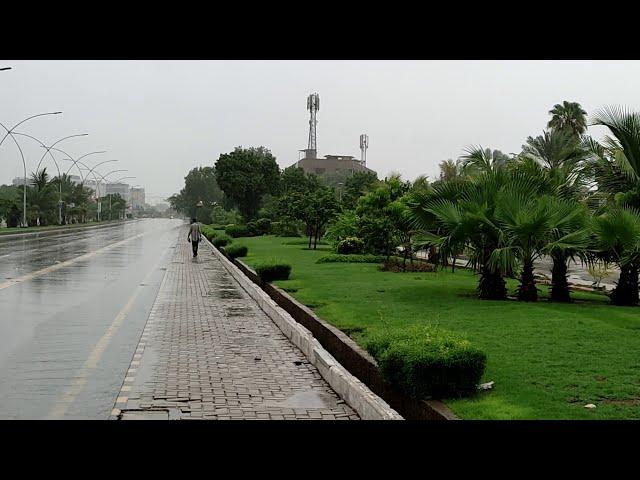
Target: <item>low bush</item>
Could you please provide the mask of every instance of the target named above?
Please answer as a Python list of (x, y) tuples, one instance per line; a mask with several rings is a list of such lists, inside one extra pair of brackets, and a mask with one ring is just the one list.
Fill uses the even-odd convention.
[(243, 245), (232, 244), (225, 248), (225, 253), (230, 257), (234, 259), (241, 257), (246, 257), (248, 252), (248, 247)]
[(216, 247), (224, 247), (229, 244), (232, 243), (232, 240), (229, 236), (225, 235), (219, 235), (221, 236), (216, 237), (212, 240), (212, 244)]
[(334, 254), (330, 254), (319, 258), (315, 263), (381, 263), (386, 260), (386, 256), (369, 255), (371, 254), (361, 255), (352, 255)]
[(251, 236), (248, 226), (244, 225), (230, 225), (225, 228), (225, 233), (231, 237), (235, 238), (240, 237), (246, 237)]
[(275, 280), (288, 280), (291, 270), (291, 265), (277, 262), (273, 261), (275, 262), (265, 263), (255, 266), (254, 270), (263, 282), (271, 282)]
[(210, 241), (217, 236), (217, 234), (214, 229), (213, 226), (209, 225), (201, 225), (201, 233)]
[(408, 260), (403, 265), (403, 260), (398, 258), (390, 258), (389, 260), (385, 260), (383, 264), (380, 268), (381, 271), (389, 271), (397, 273), (400, 272), (433, 272), (437, 270), (434, 264), (420, 261), (415, 261), (412, 263)]
[(471, 345), (469, 341), (454, 333), (431, 326), (413, 327), (390, 331), (370, 336), (364, 346), (376, 360), (385, 379), (409, 395), (418, 399), (460, 397), (469, 395), (475, 392), (485, 369), (486, 363), (486, 354)]
[(360, 238), (356, 237), (346, 237), (346, 238), (338, 242), (336, 246), (336, 252), (339, 254), (359, 254), (363, 252), (364, 248), (364, 242)]
[(268, 218), (260, 218), (255, 222), (256, 224), (256, 235), (266, 235), (271, 233), (271, 220)]

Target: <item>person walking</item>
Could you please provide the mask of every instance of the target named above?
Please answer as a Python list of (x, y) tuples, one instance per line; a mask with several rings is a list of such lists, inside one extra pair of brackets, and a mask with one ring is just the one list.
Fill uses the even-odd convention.
[(198, 245), (201, 239), (201, 233), (199, 224), (195, 218), (192, 218), (187, 240), (191, 242), (192, 246), (193, 254), (193, 258), (197, 257), (198, 249)]

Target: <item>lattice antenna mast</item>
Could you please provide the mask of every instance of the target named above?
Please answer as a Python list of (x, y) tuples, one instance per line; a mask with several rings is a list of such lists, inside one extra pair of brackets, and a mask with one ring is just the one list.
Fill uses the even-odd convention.
[(310, 127), (309, 132), (309, 136), (308, 149), (310, 154), (315, 158), (317, 153), (317, 141), (316, 128), (317, 122), (316, 115), (319, 108), (319, 97), (318, 93), (314, 93), (309, 95), (307, 99), (307, 108), (310, 112), (310, 118), (309, 123)]
[(369, 138), (367, 134), (361, 134), (360, 137), (361, 160), (362, 165), (366, 167), (366, 154), (369, 144)]

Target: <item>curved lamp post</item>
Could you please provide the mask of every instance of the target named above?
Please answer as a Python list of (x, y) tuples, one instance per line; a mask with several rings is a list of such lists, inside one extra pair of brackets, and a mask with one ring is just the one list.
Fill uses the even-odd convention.
[(18, 148), (23, 163), (24, 171), (23, 194), (23, 227), (27, 227), (26, 216), (26, 189), (27, 191), (26, 163), (23, 152), (13, 133), (16, 128), (20, 125), (31, 119), (42, 116), (62, 114), (62, 112), (49, 112), (31, 116), (19, 122), (9, 129), (3, 125), (2, 126), (7, 132), (0, 142), (0, 147), (5, 139), (10, 136)]
[[(105, 183), (105, 187), (107, 184), (106, 178), (110, 175), (116, 173), (129, 171), (125, 169), (117, 169), (119, 170), (114, 170), (109, 172), (103, 176), (104, 175), (100, 175), (100, 176)], [(101, 205), (101, 198), (98, 194), (98, 212), (97, 210), (98, 216), (98, 221), (100, 221)], [(110, 209), (111, 209), (111, 195), (110, 197)], [(110, 210), (110, 214), (111, 214), (111, 210)]]
[(40, 140), (34, 136), (19, 132), (13, 132), (13, 135), (19, 135), (27, 137), (32, 139), (39, 143), (42, 147), (46, 149), (41, 158), (36, 168), (36, 174), (39, 172), (40, 166), (48, 153), (56, 166), (58, 172), (59, 188), (59, 199), (58, 203), (59, 217), (59, 224), (62, 225), (62, 178), (58, 162), (56, 160), (51, 151), (56, 144), (66, 139), (76, 137), (89, 135), (87, 134), (81, 134), (68, 136), (61, 139), (57, 141), (49, 147), (48, 147)]
[[(132, 179), (137, 177), (134, 176), (125, 176), (113, 181), (115, 182), (112, 183), (116, 184), (123, 180), (128, 179)], [(112, 209), (111, 211), (112, 201), (111, 203), (112, 198), (112, 194), (109, 194), (109, 220), (111, 220), (111, 215)]]

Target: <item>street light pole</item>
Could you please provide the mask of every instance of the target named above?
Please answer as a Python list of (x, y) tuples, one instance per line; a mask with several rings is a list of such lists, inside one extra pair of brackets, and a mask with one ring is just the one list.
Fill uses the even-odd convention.
[(48, 154), (54, 162), (56, 166), (58, 172), (59, 194), (58, 208), (59, 212), (59, 224), (62, 225), (62, 178), (58, 163), (57, 162), (51, 151), (56, 144), (66, 139), (74, 137), (85, 136), (89, 134), (72, 135), (63, 138), (57, 141), (52, 145), (48, 147), (40, 140), (34, 136), (19, 132), (13, 132), (13, 135), (20, 135), (25, 136), (34, 140), (39, 143), (42, 147), (46, 149), (41, 158), (36, 168), (36, 174), (38, 174), (40, 166), (46, 155)]
[(27, 187), (26, 170), (26, 163), (23, 152), (13, 133), (14, 130), (20, 125), (31, 119), (42, 116), (53, 115), (61, 114), (63, 112), (49, 112), (31, 116), (19, 122), (9, 129), (7, 129), (3, 124), (2, 126), (7, 132), (0, 142), (0, 147), (8, 135), (11, 137), (18, 148), (23, 162), (24, 171), (23, 194), (23, 228), (27, 227), (26, 216), (26, 191)]

